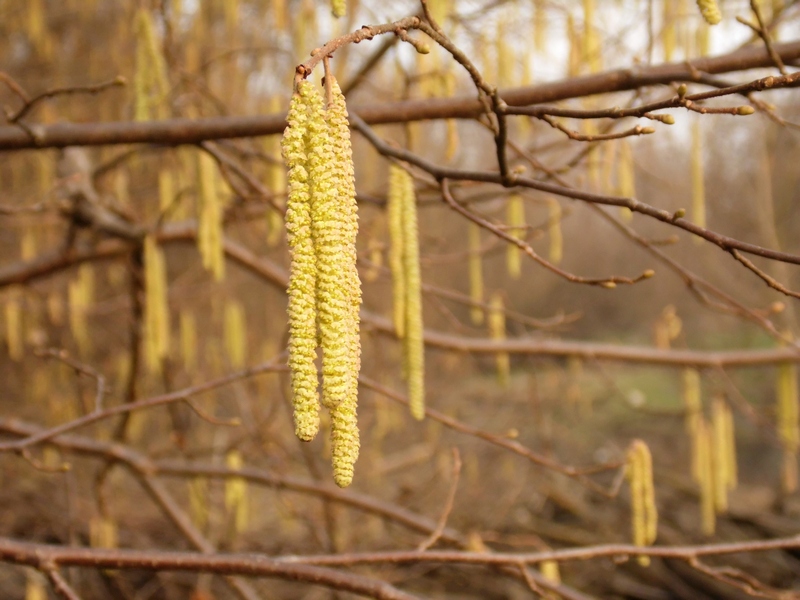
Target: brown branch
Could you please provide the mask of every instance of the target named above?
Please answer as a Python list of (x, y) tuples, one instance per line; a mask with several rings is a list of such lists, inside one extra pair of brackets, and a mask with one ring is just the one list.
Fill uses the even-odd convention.
[[(208, 140), (280, 134), (286, 126), (284, 113), (274, 115), (223, 117), (204, 119), (175, 119), (145, 122), (119, 122), (84, 124), (62, 123), (46, 126), (36, 126), (37, 140), (15, 127), (0, 127), (0, 150), (78, 145), (97, 145), (151, 143), (167, 145), (194, 144)], [(499, 95), (508, 106), (523, 106), (557, 101), (681, 81), (694, 81), (705, 74), (719, 74), (772, 66), (772, 59), (763, 47), (749, 47), (724, 55), (693, 60), (691, 69), (686, 62), (662, 64), (657, 66), (623, 69), (520, 88), (500, 90)], [(472, 96), (451, 98), (401, 101), (372, 106), (353, 107), (351, 113), (356, 113), (368, 124), (399, 123), (422, 120), (458, 118), (473, 119), (484, 112), (482, 104)], [(800, 41), (774, 44), (775, 51), (787, 63), (800, 58)]]
[(266, 577), (321, 585), (329, 588), (361, 594), (381, 600), (416, 600), (418, 597), (402, 591), (386, 582), (367, 577), (314, 566), (292, 563), (259, 555), (249, 554), (231, 555), (178, 552), (123, 550), (106, 550), (86, 548), (70, 548), (53, 545), (28, 543), (0, 537), (0, 560), (13, 564), (37, 566), (46, 560), (51, 565), (95, 568), (100, 569), (133, 569), (138, 570), (204, 572), (226, 575), (243, 575), (255, 577)]

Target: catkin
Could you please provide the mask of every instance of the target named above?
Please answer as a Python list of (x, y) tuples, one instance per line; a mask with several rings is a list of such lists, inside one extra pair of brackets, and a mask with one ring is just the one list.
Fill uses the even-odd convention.
[(139, 121), (167, 117), (165, 110), (161, 105), (169, 90), (166, 63), (157, 40), (151, 13), (143, 8), (138, 10), (135, 17), (134, 28), (136, 39), (136, 69), (134, 77), (134, 91), (135, 119)]
[(800, 445), (800, 406), (798, 402), (798, 391), (796, 367), (788, 362), (778, 367), (777, 395), (777, 410), (778, 432), (783, 449), (782, 485), (784, 492), (790, 493), (796, 490), (798, 483), (796, 454)]
[[(629, 143), (625, 140), (619, 141), (619, 153), (617, 165), (617, 191), (618, 195), (626, 198), (634, 198), (636, 194), (635, 185), (635, 175), (633, 159), (631, 149)], [(633, 215), (631, 209), (622, 206), (620, 215), (624, 221), (629, 222)]]
[[(500, 342), (506, 339), (506, 321), (505, 317), (503, 296), (501, 292), (495, 292), (490, 299), (490, 307), (488, 317), (488, 322), (491, 339)], [(495, 356), (499, 384), (504, 388), (508, 387), (510, 376), (510, 358), (508, 353), (504, 352), (498, 352)]]
[[(634, 440), (628, 450), (627, 459), (626, 475), (629, 481), (631, 493), (633, 543), (637, 546), (646, 546), (651, 544), (655, 541), (657, 533), (657, 511), (655, 503), (653, 480), (652, 459), (650, 451), (646, 443), (641, 440)], [(640, 556), (637, 561), (643, 566), (647, 566), (650, 562), (649, 557)]]
[(662, 43), (665, 61), (670, 62), (673, 56), (676, 44), (675, 9), (675, 2), (666, 0), (663, 4)]
[[(704, 175), (702, 139), (702, 132), (699, 121), (694, 121), (692, 128), (691, 169), (692, 197), (692, 220), (697, 226), (705, 228), (706, 224), (705, 189), (704, 184)], [(701, 243), (703, 239), (695, 235), (694, 239), (696, 243)]]
[[(247, 482), (243, 477), (239, 476), (227, 478), (225, 482), (224, 495), (224, 504), (229, 514), (233, 514), (234, 531), (240, 533), (246, 529), (249, 519), (249, 511), (247, 489)], [(241, 470), (244, 466), (241, 454), (238, 450), (230, 450), (226, 456), (226, 468), (236, 471)]]
[(700, 486), (701, 528), (703, 533), (709, 536), (714, 534), (716, 523), (716, 510), (714, 476), (714, 470), (711, 433), (705, 419), (700, 415), (693, 435), (695, 440), (694, 444), (698, 459), (698, 482)]
[(468, 225), (469, 273), (470, 297), (473, 303), (470, 314), (473, 324), (478, 325), (482, 325), (484, 318), (484, 310), (476, 304), (483, 303), (484, 288), (482, 268), (481, 253), (480, 226), (475, 223), (471, 222)]
[(213, 274), (214, 278), (219, 282), (223, 279), (225, 265), (223, 239), (223, 212), (215, 181), (215, 174), (216, 166), (213, 158), (207, 152), (197, 152), (197, 177), (199, 198), (198, 239), (199, 249), (204, 267)]
[(18, 286), (12, 286), (8, 292), (7, 298), (5, 304), (6, 338), (9, 356), (13, 361), (20, 361), (23, 357), (24, 353), (22, 312), (22, 289)]
[(347, 11), (347, 4), (346, 0), (331, 0), (331, 4), (332, 12), (334, 17), (339, 18), (345, 16)]
[(225, 307), (225, 317), (224, 326), (226, 351), (230, 365), (236, 369), (241, 369), (245, 366), (247, 350), (247, 341), (244, 309), (240, 303), (235, 301), (229, 301)]
[(180, 329), (181, 351), (184, 367), (187, 373), (193, 372), (197, 361), (197, 341), (196, 322), (193, 314), (183, 310), (180, 314)]
[(390, 241), (389, 258), (389, 265), (392, 278), (393, 306), (393, 321), (398, 338), (403, 339), (405, 335), (405, 290), (406, 284), (403, 257), (404, 253), (403, 244), (404, 237), (403, 230), (403, 204), (405, 200), (404, 195), (406, 190), (405, 179), (408, 175), (404, 170), (395, 164), (391, 164), (389, 168), (389, 178), (387, 208), (388, 225)]
[(86, 263), (79, 266), (77, 279), (70, 281), (68, 288), (69, 314), (70, 328), (81, 356), (86, 357), (91, 349), (91, 342), (87, 322), (87, 314), (94, 297), (94, 273), (90, 264)]
[(406, 294), (405, 305), (406, 314), (405, 339), (405, 352), (408, 384), (409, 405), (412, 416), (419, 420), (423, 419), (425, 411), (424, 393), (424, 350), (419, 249), (417, 207), (412, 178), (408, 176), (405, 181), (405, 187), (403, 207), (403, 229), (404, 233), (403, 250), (403, 260), (405, 276), (405, 290)]
[[(341, 402), (331, 409), (332, 440), (332, 456), (334, 480), (342, 488), (352, 482), (354, 465), (358, 457), (360, 443), (357, 422), (358, 377), (361, 363), (360, 324), (361, 285), (357, 268), (356, 240), (358, 232), (358, 221), (353, 160), (348, 115), (344, 97), (336, 80), (331, 77), (332, 102), (328, 109), (328, 119), (330, 123), (332, 142), (336, 150), (334, 156), (334, 169), (338, 177), (337, 188), (337, 211), (340, 215), (343, 234), (344, 247), (338, 260), (340, 271), (336, 274), (340, 279), (339, 286), (343, 288), (347, 316), (344, 343), (347, 368), (346, 377), (346, 391)], [(327, 376), (323, 355), (323, 366), (324, 378)], [(324, 379), (323, 392), (329, 383)]]
[(167, 294), (167, 278), (165, 260), (162, 252), (153, 236), (146, 236), (144, 243), (145, 299), (144, 332), (144, 345), (147, 365), (151, 372), (156, 373), (161, 372), (161, 361), (167, 356), (169, 349), (169, 312)]
[[(522, 239), (526, 227), (524, 203), (522, 197), (518, 194), (513, 194), (509, 197), (506, 209), (507, 211), (508, 231), (509, 235), (517, 239)], [(506, 256), (507, 268), (509, 275), (512, 279), (519, 279), (521, 272), (521, 249), (514, 244), (508, 244)]]
[(551, 197), (548, 201), (549, 215), (548, 229), (550, 241), (549, 252), (549, 260), (554, 264), (560, 263), (563, 257), (563, 239), (561, 225), (562, 213), (560, 203)]
[(297, 87), (297, 91), (292, 97), (287, 118), (288, 125), (282, 141), (283, 153), (288, 169), (288, 199), (285, 219), (291, 260), (291, 271), (288, 295), (288, 309), (290, 337), (288, 346), (296, 435), (304, 441), (314, 439), (319, 427), (319, 407), (317, 370), (315, 364), (317, 340), (316, 284), (317, 274), (316, 258), (311, 231), (311, 195), (306, 153), (310, 98), (318, 93), (311, 83), (303, 81)]
[(714, 488), (715, 510), (719, 515), (728, 511), (728, 492), (736, 486), (735, 442), (733, 437), (731, 411), (723, 396), (717, 395), (712, 402), (712, 420), (711, 429), (713, 446), (712, 451), (712, 460), (714, 475)]
[(710, 25), (717, 25), (722, 19), (722, 15), (717, 4), (716, 0), (697, 0), (697, 5), (704, 20)]

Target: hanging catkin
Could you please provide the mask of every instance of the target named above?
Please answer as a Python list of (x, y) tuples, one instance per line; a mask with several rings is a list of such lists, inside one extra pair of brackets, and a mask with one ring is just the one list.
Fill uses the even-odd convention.
[[(508, 199), (506, 210), (507, 212), (508, 231), (509, 235), (517, 239), (522, 239), (524, 235), (526, 226), (524, 205), (522, 197), (518, 194), (512, 194)], [(519, 279), (521, 272), (521, 249), (517, 246), (513, 244), (508, 244), (506, 256), (507, 268), (509, 275), (512, 279)]]
[(403, 260), (405, 276), (405, 308), (406, 314), (405, 337), (405, 351), (410, 411), (413, 417), (419, 420), (423, 419), (425, 411), (424, 393), (424, 350), (419, 253), (418, 225), (416, 200), (412, 178), (406, 173), (403, 209)]
[(197, 152), (197, 177), (199, 208), (198, 227), (198, 245), (204, 267), (213, 274), (215, 280), (220, 281), (224, 278), (224, 269), (225, 265), (223, 239), (223, 211), (215, 180), (216, 165), (213, 158), (206, 152)]
[[(627, 458), (626, 475), (629, 480), (631, 495), (633, 543), (637, 546), (646, 546), (651, 544), (655, 541), (657, 533), (657, 512), (655, 502), (653, 481), (652, 458), (648, 446), (641, 440), (634, 440), (628, 451)], [(638, 556), (638, 562), (643, 566), (647, 566), (650, 561), (648, 556)]]
[[(340, 402), (331, 408), (332, 444), (332, 456), (334, 479), (338, 486), (345, 487), (351, 483), (360, 445), (357, 418), (358, 377), (361, 363), (360, 326), (361, 285), (357, 268), (356, 242), (358, 231), (358, 222), (353, 159), (348, 116), (345, 99), (336, 80), (331, 76), (332, 101), (326, 117), (330, 124), (332, 142), (335, 149), (333, 167), (337, 177), (335, 184), (337, 191), (336, 213), (339, 217), (343, 235), (343, 248), (334, 272), (339, 281), (337, 285), (342, 288), (347, 313), (343, 344), (345, 352), (346, 375), (345, 380), (346, 390)], [(328, 373), (325, 363), (325, 346), (323, 341), (323, 400), (325, 395)], [(324, 269), (318, 258), (321, 282)], [(317, 257), (321, 256), (317, 242)]]
[(91, 341), (88, 330), (87, 317), (88, 310), (93, 301), (94, 295), (94, 272), (90, 264), (84, 263), (78, 269), (78, 278), (69, 282), (68, 286), (69, 318), (71, 331), (81, 356), (86, 357), (91, 349)]
[(7, 294), (5, 305), (6, 339), (9, 356), (13, 361), (19, 361), (23, 358), (24, 352), (22, 312), (23, 293), (21, 287), (16, 285), (10, 287)]
[(697, 0), (697, 4), (703, 18), (709, 25), (717, 25), (722, 19), (722, 15), (717, 4), (716, 0)]
[(548, 230), (550, 242), (549, 251), (549, 260), (554, 264), (560, 263), (563, 257), (563, 239), (561, 226), (562, 212), (559, 202), (553, 198), (548, 198), (549, 215), (548, 224)]
[[(635, 185), (635, 175), (633, 159), (631, 149), (627, 140), (622, 140), (618, 143), (619, 153), (617, 165), (617, 195), (627, 198), (634, 198), (636, 194)], [(631, 210), (625, 206), (620, 209), (620, 215), (623, 220), (627, 222), (631, 221), (633, 215)]]
[[(705, 228), (706, 224), (705, 189), (704, 186), (704, 172), (703, 157), (702, 134), (701, 126), (699, 121), (694, 121), (692, 128), (691, 169), (692, 199), (692, 220), (697, 226)], [(702, 243), (702, 238), (695, 236), (694, 239), (696, 243)]]
[(287, 129), (282, 142), (285, 160), (289, 169), (289, 192), (286, 221), (292, 263), (289, 290), (289, 364), (292, 375), (293, 399), (296, 434), (303, 440), (311, 440), (319, 428), (316, 358), (317, 328), (322, 352), (322, 402), (331, 412), (331, 451), (335, 483), (342, 487), (350, 484), (359, 448), (357, 421), (357, 390), (360, 361), (359, 314), (361, 295), (356, 262), (357, 219), (353, 165), (347, 113), (344, 98), (335, 80), (330, 80), (331, 101), (327, 109), (315, 87), (305, 81), (299, 82), (290, 106)]
[(777, 395), (777, 425), (779, 437), (784, 450), (782, 474), (782, 485), (784, 492), (790, 493), (796, 490), (798, 483), (796, 454), (800, 446), (800, 405), (798, 399), (798, 391), (796, 367), (788, 362), (778, 366)]
[[(506, 338), (506, 321), (505, 317), (503, 296), (501, 292), (495, 292), (490, 299), (490, 308), (488, 316), (488, 322), (491, 339), (502, 343)], [(497, 352), (495, 356), (499, 384), (504, 388), (508, 387), (510, 376), (510, 358), (508, 353), (504, 352)]]
[(400, 167), (392, 163), (389, 167), (389, 178), (387, 208), (390, 241), (389, 258), (389, 265), (392, 277), (393, 315), (393, 321), (398, 338), (403, 339), (405, 335), (405, 322), (406, 318), (405, 305), (405, 286), (404, 254), (403, 243), (404, 239), (403, 216), (403, 204), (405, 200), (404, 196), (406, 191), (405, 178), (408, 174)]
[[(240, 533), (246, 529), (249, 519), (249, 508), (246, 479), (240, 476), (236, 476), (225, 479), (224, 498), (225, 507), (229, 514), (233, 514), (233, 524), (235, 533)], [(238, 471), (242, 469), (244, 465), (241, 453), (237, 450), (230, 450), (226, 456), (226, 467), (234, 471)]]
[(347, 11), (347, 0), (331, 0), (331, 4), (332, 12), (334, 17), (339, 18), (345, 16)]
[(225, 347), (229, 363), (234, 369), (241, 369), (245, 366), (247, 351), (247, 341), (244, 309), (240, 303), (235, 301), (229, 301), (225, 306), (224, 335), (225, 333)]
[(319, 408), (317, 371), (314, 361), (316, 357), (317, 335), (316, 289), (317, 269), (316, 258), (311, 231), (311, 193), (307, 161), (308, 129), (310, 98), (319, 94), (312, 84), (304, 81), (299, 84), (290, 104), (287, 120), (289, 124), (282, 141), (284, 157), (288, 168), (288, 199), (285, 219), (291, 260), (291, 270), (288, 294), (289, 338), (288, 350), (292, 384), (295, 428), (296, 434), (300, 439), (308, 441), (315, 437), (319, 427)]
[(484, 318), (484, 312), (482, 308), (476, 304), (483, 304), (484, 289), (482, 268), (481, 251), (480, 226), (473, 222), (469, 222), (468, 227), (469, 274), (470, 296), (473, 303), (470, 314), (473, 324), (478, 325), (482, 325)]
[(168, 116), (162, 103), (169, 91), (166, 63), (159, 47), (151, 14), (148, 10), (142, 8), (137, 11), (135, 18), (134, 27), (136, 39), (136, 69), (134, 77), (134, 103), (135, 120), (143, 121), (155, 118), (164, 118)]
[(159, 373), (161, 369), (161, 362), (167, 355), (169, 351), (169, 313), (167, 295), (167, 278), (165, 260), (162, 252), (158, 245), (154, 236), (147, 236), (144, 242), (145, 300), (144, 329), (144, 344), (146, 360), (149, 370), (153, 373)]

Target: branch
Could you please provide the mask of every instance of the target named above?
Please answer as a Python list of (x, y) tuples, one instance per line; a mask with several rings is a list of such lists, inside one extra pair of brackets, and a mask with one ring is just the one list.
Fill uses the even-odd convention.
[[(203, 119), (175, 119), (145, 122), (118, 122), (83, 124), (63, 123), (46, 126), (34, 125), (36, 139), (15, 127), (0, 127), (0, 150), (32, 148), (143, 143), (170, 145), (193, 144), (208, 140), (280, 134), (286, 126), (284, 113), (274, 115), (223, 117)], [(719, 74), (773, 66), (772, 59), (763, 47), (750, 47), (724, 55), (656, 66), (621, 69), (527, 87), (502, 90), (498, 94), (508, 106), (525, 106), (606, 93), (637, 89), (643, 86), (695, 81), (704, 74)], [(484, 106), (472, 96), (439, 99), (414, 100), (351, 108), (368, 124), (402, 123), (421, 120), (454, 118), (473, 119), (484, 113)], [(800, 59), (800, 41), (772, 45), (774, 49), (785, 63)]]

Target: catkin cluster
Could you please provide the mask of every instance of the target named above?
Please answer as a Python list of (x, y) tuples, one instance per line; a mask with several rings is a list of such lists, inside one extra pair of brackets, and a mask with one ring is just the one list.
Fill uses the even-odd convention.
[(403, 341), (403, 356), (404, 374), (408, 382), (409, 407), (415, 419), (423, 420), (425, 411), (424, 394), (424, 351), (419, 253), (417, 209), (412, 177), (397, 165), (390, 165), (388, 204), (389, 229), (391, 245), (389, 258), (393, 284), (393, 318), (398, 337)]
[(360, 366), (359, 311), (361, 300), (360, 282), (356, 266), (356, 239), (358, 228), (352, 153), (345, 100), (337, 83), (332, 81), (332, 100), (326, 108), (315, 86), (306, 81), (301, 81), (292, 99), (287, 118), (289, 125), (281, 142), (288, 169), (287, 234), (291, 257), (288, 311), (290, 332), (289, 353), (296, 435), (303, 440), (312, 440), (319, 428), (319, 399), (315, 361), (318, 344), (322, 350), (322, 404), (331, 411), (333, 472), (336, 483), (344, 488), (351, 482), (359, 448), (357, 421), (357, 391)]
[[(657, 521), (658, 517), (655, 502), (651, 453), (645, 442), (641, 440), (634, 440), (629, 448), (627, 456), (626, 476), (629, 482), (631, 496), (633, 541), (636, 546), (646, 546), (651, 544), (655, 541), (657, 534)], [(648, 566), (650, 557), (640, 556), (637, 561), (643, 566)]]

